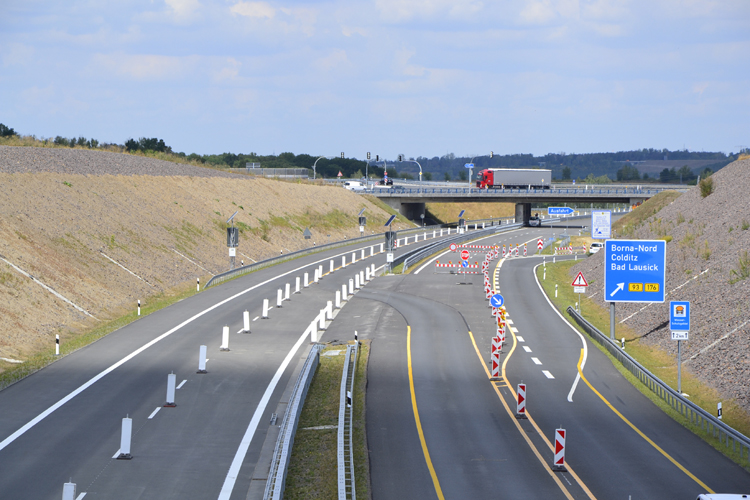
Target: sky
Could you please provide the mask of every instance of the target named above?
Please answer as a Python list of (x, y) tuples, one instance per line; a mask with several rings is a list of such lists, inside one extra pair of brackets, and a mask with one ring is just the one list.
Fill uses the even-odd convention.
[(159, 137), (176, 151), (201, 154), (232, 153), (341, 155), (363, 159), (368, 151), (386, 158), (455, 155), (577, 153), (616, 151), (646, 148), (734, 152), (750, 145), (750, 0), (357, 0), (323, 1), (163, 0), (77, 1), (0, 0), (0, 121), (24, 135), (96, 138), (100, 141), (123, 144), (128, 138)]

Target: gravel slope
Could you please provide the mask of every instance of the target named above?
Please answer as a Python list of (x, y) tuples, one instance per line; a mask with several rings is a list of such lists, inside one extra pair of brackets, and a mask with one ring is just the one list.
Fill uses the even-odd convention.
[[(698, 186), (687, 192), (649, 219), (635, 231), (634, 239), (657, 239), (667, 235), (673, 238), (667, 245), (666, 300), (664, 304), (617, 304), (617, 317), (643, 336), (643, 342), (655, 345), (676, 357), (677, 343), (669, 339), (669, 300), (686, 300), (691, 302), (691, 321), (690, 342), (683, 342), (683, 366), (728, 398), (734, 398), (745, 410), (750, 412), (750, 357), (750, 309), (748, 301), (750, 294), (750, 278), (733, 282), (740, 260), (750, 249), (750, 159), (733, 162), (713, 175), (714, 193), (702, 199)], [(600, 305), (607, 307), (602, 295), (604, 252), (600, 252), (573, 267), (571, 271), (572, 277), (581, 270), (590, 280), (589, 292)]]
[[(40, 280), (101, 321), (132, 311), (138, 298), (146, 305), (151, 296), (193, 286), (198, 276), (203, 284), (211, 275), (228, 270), (225, 222), (234, 211), (239, 211), (234, 222), (242, 227), (237, 259), (248, 263), (321, 243), (359, 236), (356, 214), (366, 206), (369, 230), (381, 228), (389, 214), (363, 197), (338, 187), (262, 179), (130, 155), (84, 150), (0, 146), (0, 257)], [(0, 259), (0, 357), (19, 359), (54, 344), (54, 335), (59, 332), (63, 340), (98, 321), (71, 307)], [(301, 233), (309, 226), (314, 238), (306, 241)], [(9, 365), (0, 360), (0, 370)]]

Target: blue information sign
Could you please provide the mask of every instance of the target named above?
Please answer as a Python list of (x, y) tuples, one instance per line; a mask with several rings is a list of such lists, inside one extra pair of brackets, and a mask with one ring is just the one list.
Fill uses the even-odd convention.
[(690, 301), (670, 301), (670, 331), (690, 331)]
[(462, 264), (461, 264), (464, 268), (468, 267), (468, 261), (466, 260), (462, 260)]
[(490, 299), (490, 305), (493, 307), (497, 308), (501, 307), (504, 303), (504, 299), (502, 295), (500, 294), (494, 294)]
[(472, 169), (474, 168), (474, 164), (472, 163), (467, 163), (463, 166), (466, 166), (464, 167), (468, 169)]
[(573, 213), (574, 212), (573, 208), (569, 207), (548, 207), (548, 215), (568, 215)]
[(604, 279), (605, 301), (616, 302), (658, 302), (663, 303), (665, 299), (665, 290), (666, 240), (618, 240), (605, 241), (605, 268)]

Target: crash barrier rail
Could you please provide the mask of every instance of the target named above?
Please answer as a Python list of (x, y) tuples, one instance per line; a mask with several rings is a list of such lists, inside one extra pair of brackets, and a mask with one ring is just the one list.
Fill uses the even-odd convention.
[(618, 346), (616, 342), (600, 331), (579, 314), (573, 307), (569, 306), (566, 310), (584, 330), (599, 343), (628, 370), (654, 393), (687, 419), (693, 424), (698, 426), (708, 434), (719, 438), (719, 442), (729, 447), (729, 441), (732, 440), (732, 449), (735, 453), (739, 444), (740, 458), (747, 458), (750, 463), (750, 439), (680, 394), (650, 372)]
[(542, 194), (555, 195), (568, 194), (597, 196), (602, 195), (643, 195), (652, 196), (666, 190), (675, 190), (675, 187), (665, 188), (642, 188), (633, 187), (611, 188), (515, 188), (493, 188), (485, 189), (473, 187), (458, 188), (444, 187), (414, 187), (393, 186), (389, 187), (374, 187), (356, 192), (363, 194), (386, 194), (390, 193), (400, 196), (405, 194), (412, 195), (419, 195), (444, 194), (449, 195), (464, 194), (494, 196), (501, 194)]
[(309, 175), (312, 171), (312, 169), (304, 168), (267, 168), (253, 167), (249, 165), (260, 165), (247, 163), (246, 170), (248, 174), (266, 177), (293, 178), (309, 178)]
[(281, 424), (264, 493), (264, 500), (282, 500), (284, 491), (286, 476), (298, 424), (306, 396), (319, 362), (319, 352), (324, 348), (322, 344), (313, 345), (294, 385), (284, 417)]
[[(333, 249), (354, 244), (376, 240), (384, 237), (383, 232), (378, 234), (343, 240), (336, 242), (318, 245), (313, 247), (292, 252), (267, 259), (215, 275), (204, 285), (203, 290), (209, 287), (232, 279), (276, 264), (321, 251), (327, 249)], [(426, 227), (413, 228), (397, 231), (397, 235), (410, 235), (414, 233), (420, 233), (442, 227), (443, 226), (430, 226)]]
[(353, 448), (353, 403), (354, 385), (359, 343), (358, 341), (353, 345), (348, 345), (345, 358), (340, 390), (340, 401), (338, 427), (337, 450), (338, 480), (338, 500), (356, 500)]
[(420, 261), (426, 257), (435, 253), (438, 248), (444, 247), (448, 244), (453, 243), (458, 243), (474, 239), (483, 233), (496, 232), (504, 232), (508, 230), (514, 229), (524, 226), (520, 223), (515, 223), (497, 227), (491, 226), (484, 229), (478, 229), (474, 231), (461, 234), (451, 238), (444, 239), (421, 248), (412, 251), (402, 255), (395, 259), (393, 263), (394, 267), (402, 263), (404, 264), (403, 273), (407, 272), (409, 265)]

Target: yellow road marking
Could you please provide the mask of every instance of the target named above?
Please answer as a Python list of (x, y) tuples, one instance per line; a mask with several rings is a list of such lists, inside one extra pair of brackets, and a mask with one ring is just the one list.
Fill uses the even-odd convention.
[(601, 394), (592, 385), (583, 374), (581, 368), (581, 362), (583, 355), (583, 348), (579, 357), (578, 370), (581, 378), (592, 391), (620, 418), (646, 441), (666, 458), (708, 492), (711, 493), (716, 493), (711, 489), (672, 457), (639, 429), (623, 415)]
[(427, 446), (420, 420), (415, 393), (412, 365), (411, 348), (411, 327), (407, 325), (407, 351), (408, 369), (412, 406), (416, 425), (425, 460), (431, 476), (437, 495), (440, 500), (445, 500), (441, 489), (440, 484), (433, 466)]
[[(496, 384), (492, 383), (493, 388), (499, 398), (510, 418), (528, 445), (543, 467), (558, 486), (567, 499), (574, 500), (574, 498), (560, 480), (557, 476), (547, 464), (539, 451), (530, 439), (509, 407)], [(473, 335), (471, 331), (469, 331), (470, 338), (481, 363), (489, 379), (491, 378), (491, 374), (483, 360)], [(512, 353), (516, 346), (515, 339), (513, 346), (508, 356)], [(506, 385), (508, 384), (503, 372), (503, 380)]]

